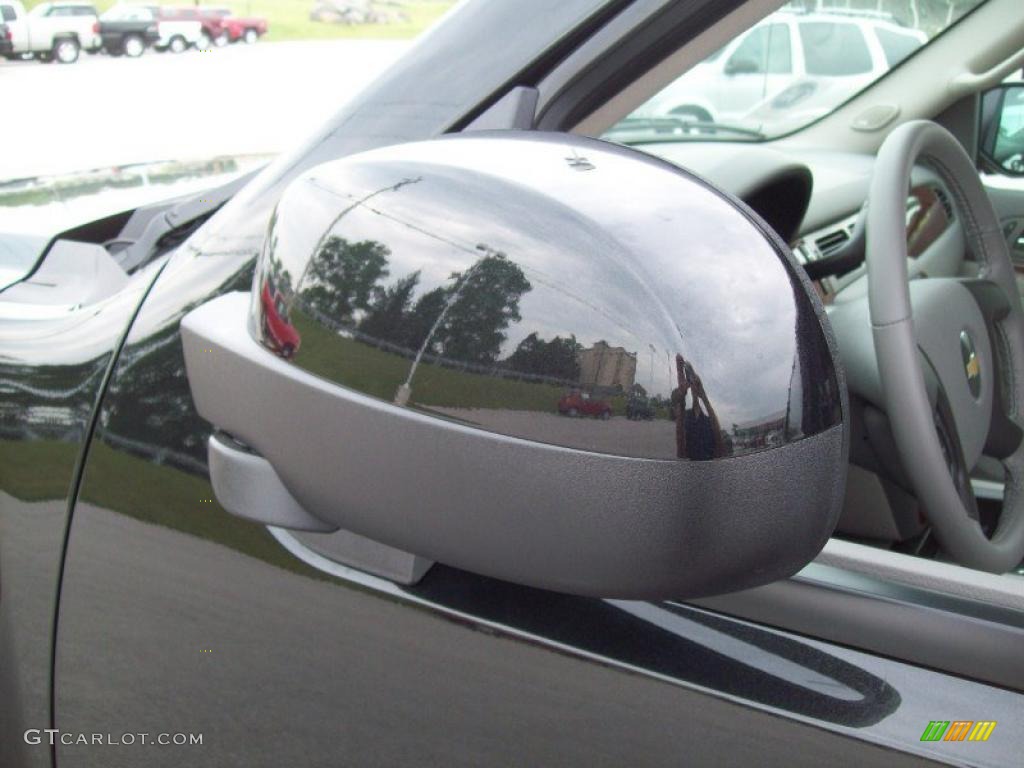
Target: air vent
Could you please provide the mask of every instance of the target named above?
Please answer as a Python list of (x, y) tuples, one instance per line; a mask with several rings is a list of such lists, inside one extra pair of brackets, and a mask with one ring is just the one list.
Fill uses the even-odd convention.
[(839, 229), (828, 233), (820, 237), (815, 240), (815, 245), (823, 257), (829, 256), (850, 239), (850, 234), (844, 229)]
[(946, 192), (942, 188), (936, 187), (934, 189), (936, 196), (942, 205), (948, 220), (951, 221), (955, 220), (955, 214), (953, 206)]

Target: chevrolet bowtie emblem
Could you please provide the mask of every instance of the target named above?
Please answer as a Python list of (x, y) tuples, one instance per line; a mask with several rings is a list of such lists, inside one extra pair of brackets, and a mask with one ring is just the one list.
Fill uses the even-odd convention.
[(569, 167), (579, 171), (587, 171), (592, 170), (596, 167), (584, 156), (579, 155), (574, 149), (571, 157), (566, 157)]

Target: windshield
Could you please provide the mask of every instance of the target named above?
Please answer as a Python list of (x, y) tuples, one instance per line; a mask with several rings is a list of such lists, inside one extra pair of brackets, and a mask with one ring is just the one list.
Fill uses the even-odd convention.
[(765, 140), (793, 132), (830, 113), (920, 50), (985, 0), (936, 0), (917, 3), (904, 0), (806, 0), (787, 4), (686, 72), (609, 131), (606, 138), (626, 143), (686, 140)]
[(150, 9), (123, 5), (119, 5), (111, 8), (102, 14), (100, 18), (107, 21), (130, 20), (149, 20), (154, 17)]

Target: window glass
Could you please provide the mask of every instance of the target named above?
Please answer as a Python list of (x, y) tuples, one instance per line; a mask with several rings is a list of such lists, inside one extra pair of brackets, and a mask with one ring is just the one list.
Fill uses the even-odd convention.
[(148, 21), (153, 20), (154, 16), (150, 10), (146, 8), (135, 8), (128, 6), (115, 6), (103, 14), (102, 19), (113, 21)]
[[(788, 134), (824, 117), (901, 63), (921, 47), (929, 44), (981, 4), (984, 0), (861, 0), (793, 0), (683, 73), (603, 134), (605, 138), (632, 145), (694, 140), (737, 141), (762, 140)], [(960, 54), (972, 56), (968, 46)]]
[(8, 5), (0, 6), (0, 15), (3, 21), (16, 21), (16, 16), (13, 7)]
[(730, 57), (726, 65), (727, 70), (745, 73), (757, 73), (783, 74), (791, 71), (791, 50), (789, 30), (784, 24), (773, 24), (758, 27), (751, 31)]
[(923, 45), (920, 40), (912, 35), (890, 30), (879, 26), (875, 31), (889, 67), (894, 67)]
[(807, 74), (822, 76), (838, 76), (862, 74), (870, 72), (872, 68), (870, 52), (860, 29), (855, 24), (824, 22), (800, 22), (799, 27)]

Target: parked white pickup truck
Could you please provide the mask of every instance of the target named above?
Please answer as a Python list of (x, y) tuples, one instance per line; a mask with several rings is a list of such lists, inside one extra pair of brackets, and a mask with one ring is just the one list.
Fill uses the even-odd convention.
[(6, 24), (11, 36), (12, 50), (4, 55), (13, 58), (31, 55), (43, 61), (56, 61), (67, 64), (77, 61), (81, 50), (94, 51), (99, 50), (101, 43), (96, 9), (91, 3), (75, 2), (51, 2), (38, 5), (30, 13), (19, 0), (0, 0), (0, 22)]

